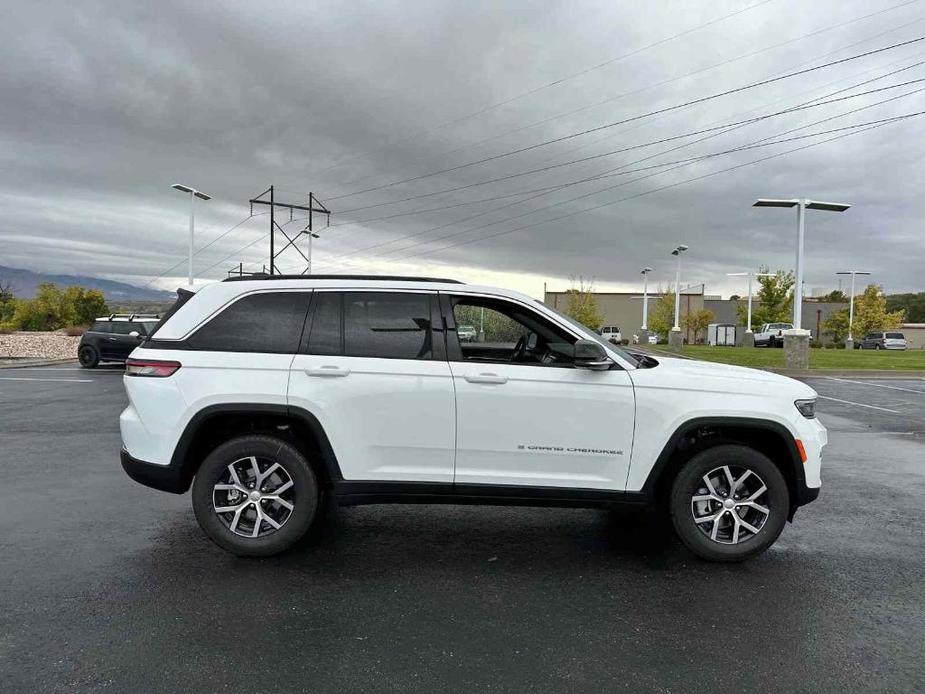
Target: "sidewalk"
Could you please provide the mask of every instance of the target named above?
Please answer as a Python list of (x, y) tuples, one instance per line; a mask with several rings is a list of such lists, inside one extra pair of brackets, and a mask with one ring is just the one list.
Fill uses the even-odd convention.
[(43, 359), (21, 358), (2, 358), (0, 361), (0, 369), (28, 367), (45, 366), (68, 364), (77, 364), (76, 358), (62, 359)]

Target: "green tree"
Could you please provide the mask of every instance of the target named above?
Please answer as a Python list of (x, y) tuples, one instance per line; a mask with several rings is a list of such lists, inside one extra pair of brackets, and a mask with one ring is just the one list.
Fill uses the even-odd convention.
[(849, 299), (848, 295), (840, 289), (837, 289), (825, 295), (818, 297), (818, 301), (830, 303), (847, 303)]
[(835, 343), (840, 343), (847, 339), (849, 323), (849, 310), (846, 308), (838, 311), (834, 312), (822, 322), (821, 327), (823, 334), (830, 336)]
[(917, 323), (925, 323), (925, 292), (909, 293), (889, 295), (885, 297), (887, 305), (886, 310), (890, 312), (896, 311), (902, 309), (906, 310), (906, 322)]
[(586, 284), (584, 280), (579, 278), (577, 288), (573, 278), (573, 285), (567, 292), (567, 304), (565, 314), (594, 331), (598, 331), (602, 325), (603, 319), (593, 292), (593, 287), (591, 283)]
[(863, 336), (871, 332), (894, 329), (901, 326), (905, 318), (905, 309), (888, 312), (886, 299), (882, 292), (882, 288), (875, 284), (869, 284), (863, 293), (855, 298), (855, 312), (852, 330), (853, 335)]
[(73, 325), (89, 326), (98, 316), (106, 315), (110, 312), (103, 293), (96, 289), (87, 289), (77, 286), (73, 286), (66, 289), (64, 299), (65, 303), (73, 308), (74, 320)]
[[(887, 311), (887, 302), (879, 286), (872, 284), (865, 289), (864, 293), (855, 297), (855, 307), (854, 320), (850, 330), (855, 339), (859, 339), (872, 332), (894, 329), (900, 327), (904, 320), (904, 309), (891, 312)], [(833, 341), (837, 343), (843, 342), (847, 337), (849, 332), (849, 308), (844, 308), (834, 313), (822, 323), (822, 331), (832, 337)]]
[(8, 282), (0, 281), (0, 324), (6, 324), (12, 319), (15, 309), (15, 297), (11, 286)]
[(684, 328), (693, 334), (693, 341), (697, 344), (700, 333), (705, 332), (709, 324), (715, 321), (715, 314), (708, 309), (699, 309), (684, 316), (681, 321)]
[(658, 334), (663, 338), (667, 338), (669, 332), (674, 324), (674, 292), (670, 288), (663, 293), (652, 303), (647, 321), (648, 328)]
[[(751, 329), (759, 327), (765, 323), (784, 322), (791, 320), (793, 309), (793, 294), (792, 290), (795, 282), (793, 272), (780, 269), (773, 276), (757, 278), (760, 288), (754, 297)], [(745, 324), (747, 320), (747, 305), (739, 305), (737, 311), (740, 323)], [(758, 270), (762, 273), (768, 273), (768, 268), (762, 267)]]
[(11, 323), (18, 329), (29, 331), (50, 331), (73, 325), (87, 325), (98, 316), (109, 312), (102, 294), (97, 290), (87, 290), (81, 287), (70, 287), (63, 291), (52, 283), (42, 283), (38, 287), (35, 297), (16, 301)]

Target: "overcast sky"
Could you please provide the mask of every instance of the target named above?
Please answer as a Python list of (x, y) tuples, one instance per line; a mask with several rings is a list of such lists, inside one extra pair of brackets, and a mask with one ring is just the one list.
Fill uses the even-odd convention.
[[(674, 281), (673, 246), (688, 243), (682, 283), (706, 283), (708, 294), (744, 293), (744, 281), (729, 280), (725, 272), (794, 266), (795, 212), (750, 207), (756, 197), (806, 197), (852, 204), (846, 213), (808, 212), (806, 226), (806, 287), (834, 287), (836, 270), (865, 269), (888, 291), (922, 291), (925, 117), (910, 118), (865, 131), (843, 130), (690, 162), (680, 160), (925, 111), (924, 82), (654, 145), (645, 144), (780, 111), (835, 93), (829, 100), (925, 77), (925, 41), (646, 118), (639, 115), (925, 35), (925, 4), (916, 0), (791, 0), (484, 2), (448, 0), (271, 3), (105, 2), (17, 3), (0, 26), (0, 201), (0, 265), (101, 276), (171, 288), (185, 282), (188, 202), (169, 186), (178, 181), (204, 190), (215, 199), (197, 206), (196, 245), (201, 248), (249, 215), (248, 199), (275, 184), (282, 199), (301, 203), (310, 189), (332, 210), (331, 225), (314, 244), (315, 271), (432, 274), (506, 285), (541, 297), (543, 284), (563, 290), (573, 275), (593, 279), (598, 289), (637, 290), (640, 267), (652, 266), (654, 284)], [(257, 267), (266, 262), (268, 217), (255, 216), (196, 256), (197, 278), (218, 279), (239, 260)], [(616, 150), (621, 152), (485, 185), (395, 202)], [(302, 271), (301, 257), (289, 251), (277, 261), (283, 271)], [(629, 118), (625, 123), (534, 148), (543, 142)], [(490, 161), (386, 187), (381, 187), (492, 157)], [(555, 188), (607, 172), (619, 175)]]

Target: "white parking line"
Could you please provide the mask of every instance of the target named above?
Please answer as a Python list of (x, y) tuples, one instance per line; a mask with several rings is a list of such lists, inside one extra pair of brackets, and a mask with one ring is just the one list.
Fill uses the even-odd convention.
[(823, 379), (863, 385), (868, 386), (884, 388), (894, 390), (921, 394), (925, 394), (925, 391), (877, 383), (873, 383), (853, 380), (827, 376), (823, 376)]
[(818, 395), (819, 398), (844, 404), (857, 406), (877, 410), (897, 414), (901, 413), (898, 411), (882, 407), (848, 401), (826, 396)]
[(0, 380), (9, 381), (29, 381), (75, 383), (84, 383), (93, 382), (93, 379), (74, 379), (52, 378), (19, 377), (0, 377)]

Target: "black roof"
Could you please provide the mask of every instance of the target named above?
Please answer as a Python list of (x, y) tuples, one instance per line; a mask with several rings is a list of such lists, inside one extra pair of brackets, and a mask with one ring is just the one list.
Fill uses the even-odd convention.
[(227, 282), (236, 281), (267, 280), (286, 280), (299, 279), (304, 280), (308, 279), (317, 280), (367, 280), (444, 283), (463, 284), (459, 281), (451, 279), (427, 277), (391, 275), (323, 274), (304, 275), (300, 274), (277, 274), (256, 273), (247, 275), (229, 277), (221, 281)]

